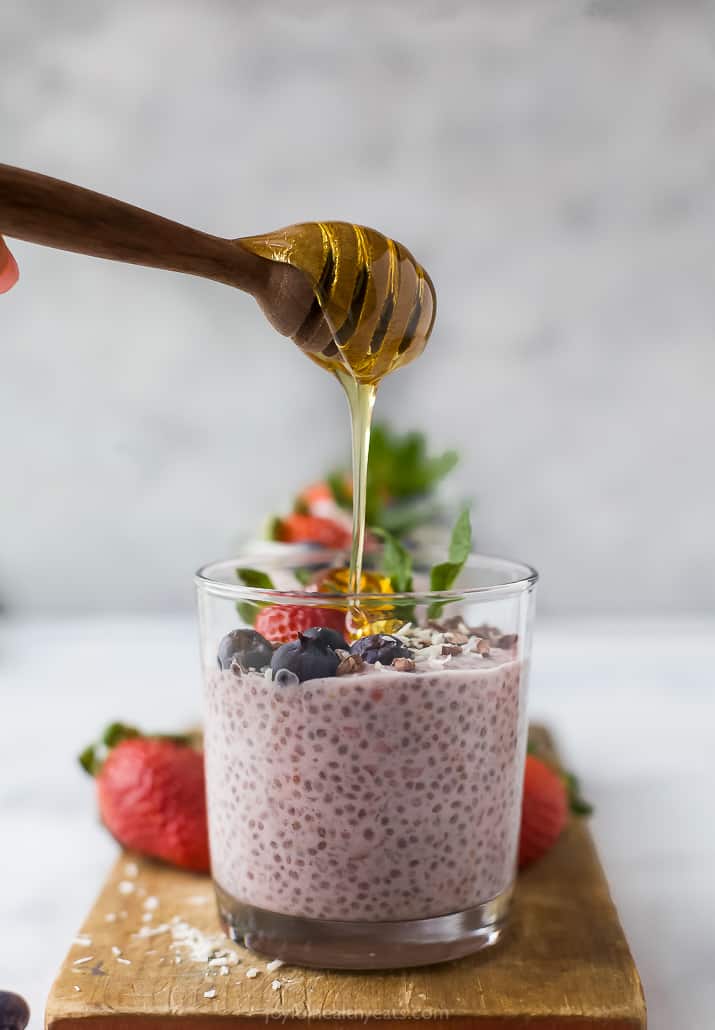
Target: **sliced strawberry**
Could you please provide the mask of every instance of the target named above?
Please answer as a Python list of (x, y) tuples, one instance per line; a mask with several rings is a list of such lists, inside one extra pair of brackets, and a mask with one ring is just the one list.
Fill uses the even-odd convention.
[(519, 847), (519, 868), (524, 867), (539, 858), (551, 849), (561, 834), (567, 822), (569, 806), (568, 791), (561, 776), (548, 765), (534, 755), (529, 754), (526, 759), (520, 842)]
[(275, 519), (272, 528), (272, 535), (275, 540), (288, 543), (308, 542), (315, 543), (330, 549), (345, 549), (351, 546), (351, 530), (333, 519), (295, 512), (283, 518)]
[(261, 608), (255, 618), (254, 629), (272, 643), (286, 643), (297, 639), (298, 635), (313, 627), (328, 627), (344, 635), (346, 613), (338, 609), (316, 608), (308, 606), (286, 605), (274, 605)]
[(310, 485), (304, 488), (299, 494), (296, 499), (296, 504), (303, 507), (311, 513), (316, 505), (334, 504), (334, 499), (332, 490), (327, 482), (321, 481)]

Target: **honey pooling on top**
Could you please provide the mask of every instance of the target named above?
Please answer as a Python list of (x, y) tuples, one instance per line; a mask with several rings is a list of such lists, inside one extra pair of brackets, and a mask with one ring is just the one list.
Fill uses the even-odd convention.
[(333, 337), (318, 351), (307, 350), (308, 356), (330, 372), (348, 372), (359, 384), (376, 385), (389, 373), (409, 363), (423, 352), (433, 325), (436, 306), (435, 291), (428, 274), (405, 247), (372, 229), (343, 222), (320, 222), (295, 225), (265, 235), (242, 240), (244, 246), (263, 257), (291, 264), (307, 274), (315, 291), (315, 301), (298, 333), (324, 316)]

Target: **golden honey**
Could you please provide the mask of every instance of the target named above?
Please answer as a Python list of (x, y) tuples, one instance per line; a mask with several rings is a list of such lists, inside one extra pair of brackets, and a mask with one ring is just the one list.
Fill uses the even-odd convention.
[(309, 357), (330, 372), (347, 372), (357, 383), (376, 386), (385, 376), (412, 361), (423, 352), (434, 323), (436, 303), (434, 287), (427, 273), (404, 246), (373, 229), (344, 222), (328, 221), (294, 225), (265, 235), (242, 239), (242, 245), (262, 257), (291, 264), (307, 275), (314, 289), (316, 309), (307, 314), (304, 325), (308, 325), (317, 313), (323, 315), (330, 328), (333, 339), (319, 353), (307, 352)]
[[(436, 312), (436, 296), (430, 277), (406, 247), (375, 230), (346, 222), (327, 221), (298, 224), (265, 235), (242, 239), (243, 246), (262, 257), (290, 264), (306, 273), (313, 288), (316, 300), (295, 335), (304, 352), (324, 369), (336, 375), (346, 393), (351, 417), (353, 462), (353, 528), (348, 593), (357, 594), (361, 585), (365, 535), (367, 471), (372, 414), (378, 385), (385, 376), (411, 362), (423, 352), (432, 329)], [(369, 631), (369, 623), (364, 614), (354, 607), (351, 613), (353, 635), (360, 636)], [(332, 337), (326, 344), (320, 330), (323, 319)], [(318, 350), (309, 342), (316, 337), (323, 342)], [(381, 628), (371, 632), (390, 632)]]

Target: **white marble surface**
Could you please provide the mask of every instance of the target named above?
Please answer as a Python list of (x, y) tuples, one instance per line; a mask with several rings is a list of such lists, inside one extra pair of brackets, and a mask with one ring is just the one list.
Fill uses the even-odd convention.
[[(413, 248), (435, 278), (440, 300), (436, 332), (424, 358), (386, 384), (377, 409), (401, 427), (423, 426), (439, 446), (457, 445), (464, 455), (456, 492), (477, 496), (479, 549), (521, 557), (550, 572), (541, 592), (542, 611), (705, 611), (715, 608), (715, 478), (712, 474), (715, 289), (715, 68), (711, 0), (361, 0), (200, 0), (25, 0), (2, 5), (0, 29), (0, 160), (69, 178), (213, 232), (240, 236), (311, 218), (346, 218), (380, 227)], [(24, 281), (0, 302), (0, 465), (3, 469), (0, 598), (17, 611), (169, 610), (192, 606), (186, 571), (234, 550), (233, 541), (289, 499), (298, 484), (347, 452), (348, 431), (339, 390), (289, 343), (275, 338), (250, 299), (214, 284), (17, 245)]]
[[(537, 634), (532, 689), (532, 712), (556, 728), (566, 760), (582, 774), (585, 790), (598, 807), (592, 825), (646, 988), (652, 1030), (712, 1030), (715, 1007), (715, 826), (711, 815), (715, 785), (714, 716), (715, 625), (711, 622), (628, 624), (617, 630), (600, 623), (569, 624), (542, 621)], [(41, 1030), (43, 1003), (55, 971), (115, 853), (115, 845), (97, 824), (91, 787), (73, 758), (112, 717), (123, 717), (156, 729), (180, 728), (195, 719), (200, 711), (196, 633), (192, 618), (147, 617), (0, 622), (0, 676), (3, 727), (2, 774), (0, 781), (0, 986), (22, 991), (33, 1004), (32, 1030)]]

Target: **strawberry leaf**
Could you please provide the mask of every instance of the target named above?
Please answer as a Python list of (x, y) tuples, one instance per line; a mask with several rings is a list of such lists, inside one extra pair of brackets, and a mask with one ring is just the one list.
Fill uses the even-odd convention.
[(78, 757), (79, 764), (90, 776), (96, 776), (100, 770), (108, 752), (124, 740), (134, 739), (142, 736), (141, 732), (136, 728), (120, 722), (115, 722), (108, 725), (99, 741), (87, 746)]
[(135, 727), (119, 722), (114, 722), (106, 728), (102, 737), (102, 743), (105, 747), (110, 749), (124, 740), (136, 738), (141, 736), (140, 731)]
[(594, 810), (592, 805), (584, 799), (581, 793), (581, 788), (579, 780), (573, 773), (565, 772), (563, 776), (568, 792), (570, 810), (573, 814), (581, 816), (590, 816)]
[(84, 749), (78, 757), (79, 764), (90, 776), (94, 776), (97, 771), (97, 758), (95, 746), (91, 744)]
[(265, 535), (267, 540), (281, 541), (282, 521), (279, 516), (271, 516), (268, 521), (265, 528)]

